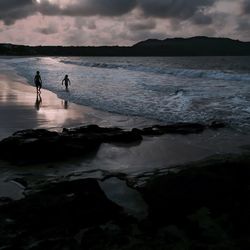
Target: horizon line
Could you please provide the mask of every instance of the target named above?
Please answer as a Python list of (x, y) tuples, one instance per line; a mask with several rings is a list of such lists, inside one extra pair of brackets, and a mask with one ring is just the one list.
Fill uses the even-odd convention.
[(127, 48), (132, 47), (137, 44), (141, 42), (145, 42), (149, 40), (155, 40), (162, 41), (167, 40), (182, 39), (186, 40), (194, 38), (198, 38), (221, 39), (226, 39), (234, 41), (236, 41), (244, 43), (250, 43), (250, 41), (241, 41), (243, 40), (227, 37), (218, 37), (210, 36), (196, 35), (198, 36), (182, 37), (172, 37), (160, 39), (156, 38), (147, 38), (144, 40), (142, 40), (138, 41), (131, 45), (97, 45), (99, 46), (93, 45), (40, 45), (42, 44), (38, 45), (21, 44), (17, 44), (5, 42), (6, 43), (0, 43), (0, 45), (9, 45), (20, 46), (39, 47), (97, 47), (95, 48), (102, 47), (125, 47)]

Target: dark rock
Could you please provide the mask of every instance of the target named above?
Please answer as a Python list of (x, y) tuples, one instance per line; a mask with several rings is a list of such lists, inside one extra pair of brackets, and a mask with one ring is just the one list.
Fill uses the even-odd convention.
[(89, 126), (84, 126), (77, 128), (67, 129), (63, 128), (63, 134), (74, 136), (85, 136), (89, 138), (89, 139), (93, 139), (100, 142), (107, 142), (114, 143), (112, 142), (129, 143), (139, 141), (143, 140), (142, 139), (141, 135), (135, 132), (125, 131), (119, 128), (114, 127), (106, 128), (100, 127), (96, 125), (87, 125)]
[(206, 128), (213, 129), (217, 129), (226, 127), (226, 124), (222, 122), (217, 121), (213, 121), (212, 123), (208, 125), (199, 123), (178, 123), (166, 125), (156, 125), (149, 127), (141, 129), (136, 128), (132, 129), (132, 131), (141, 135), (155, 136), (169, 133), (172, 134), (184, 134), (182, 135), (188, 134), (199, 133), (203, 132)]
[(38, 129), (36, 130), (30, 129), (26, 130), (24, 130), (15, 132), (13, 135), (16, 138), (21, 138), (25, 137), (27, 139), (31, 138), (32, 140), (35, 136), (35, 138), (55, 138), (53, 137), (60, 135), (57, 132), (45, 130), (46, 129)]
[(207, 126), (202, 124), (196, 123), (175, 123), (177, 124), (167, 125), (154, 125), (154, 126), (142, 129), (135, 129), (131, 130), (142, 135), (160, 135), (168, 133), (175, 134), (185, 134), (196, 133), (200, 133), (204, 131), (206, 127)]
[(205, 125), (197, 123), (175, 123), (177, 124), (162, 126), (154, 126), (157, 128), (161, 130), (165, 133), (172, 133), (183, 134), (198, 133), (203, 132), (206, 127)]
[[(65, 151), (61, 152), (64, 148), (61, 142), (59, 133), (47, 131), (48, 130), (23, 130), (25, 131), (20, 131), (13, 134), (12, 136), (5, 139), (0, 142), (0, 157), (3, 159), (7, 159), (11, 161), (13, 160), (24, 159), (43, 161), (44, 158), (52, 159), (54, 156), (63, 155), (62, 153), (66, 153)], [(67, 148), (68, 144), (64, 147)]]
[(45, 130), (37, 129), (39, 130), (27, 130), (16, 132), (12, 136), (5, 139), (0, 142), (0, 158), (3, 159), (16, 162), (22, 161), (27, 162), (41, 162), (51, 160), (59, 160), (75, 156), (83, 156), (87, 155), (91, 152), (96, 152), (102, 142), (107, 142), (111, 143), (116, 142), (125, 143), (140, 142), (142, 139), (141, 135), (137, 133), (128, 131), (124, 131), (118, 128), (102, 128), (95, 125), (90, 125), (82, 127), (70, 129), (63, 129), (63, 133), (52, 132)]
[[(79, 230), (104, 223), (118, 217), (122, 211), (120, 207), (108, 200), (103, 192), (100, 188), (97, 181), (93, 179), (86, 179), (47, 185), (42, 191), (31, 195), (26, 198), (0, 207), (0, 246), (8, 245), (19, 244), (18, 249), (27, 249), (26, 247), (31, 245), (38, 241), (41, 246), (49, 244), (56, 245), (63, 241), (55, 242), (55, 239), (71, 239)], [(7, 220), (14, 222), (10, 224)], [(15, 238), (15, 242), (13, 242), (13, 235)], [(44, 249), (41, 247), (36, 249)]]
[(0, 205), (12, 202), (13, 200), (9, 197), (2, 196), (4, 197), (0, 197)]
[[(250, 193), (249, 183), (250, 177), (250, 155), (245, 154), (240, 156), (224, 156), (219, 159), (211, 159), (191, 165), (187, 165), (184, 169), (177, 173), (171, 173), (160, 176), (153, 176), (144, 186), (139, 189), (149, 208), (149, 215), (148, 220), (157, 228), (171, 225), (175, 225), (186, 233), (186, 237), (191, 238), (190, 242), (195, 240), (196, 246), (202, 243), (204, 249), (210, 249), (208, 246), (225, 243), (228, 249), (234, 249), (229, 247), (232, 238), (235, 245), (243, 239), (248, 239), (250, 234), (250, 199), (249, 201)], [(222, 249), (218, 247), (214, 249)], [(197, 249), (193, 247), (189, 249)], [(242, 249), (236, 247), (235, 249)]]
[(42, 240), (30, 245), (28, 248), (31, 250), (46, 250), (44, 249), (53, 250), (80, 250), (79, 245), (76, 240), (72, 238), (62, 237), (63, 238), (47, 239)]
[(69, 134), (82, 134), (100, 133), (98, 134), (105, 133), (110, 133), (121, 132), (122, 130), (122, 129), (115, 127), (99, 127), (98, 125), (92, 124), (93, 125), (83, 126), (74, 128), (66, 129), (68, 128), (63, 128), (63, 132)]
[(119, 249), (127, 245), (129, 245), (130, 241), (128, 235), (130, 234), (126, 232), (116, 225), (113, 225), (113, 227), (104, 227), (106, 228), (96, 227), (91, 229), (85, 232), (82, 238), (81, 243), (82, 249), (90, 249), (88, 250), (95, 249), (103, 249), (105, 245), (105, 249), (112, 249), (114, 248)]
[(62, 133), (53, 132), (42, 129), (34, 130), (25, 130), (16, 132), (11, 136), (1, 141), (0, 142), (0, 159), (8, 160), (17, 163), (29, 163), (44, 162), (52, 160), (59, 160), (66, 159), (73, 156), (85, 156), (97, 151), (101, 143), (128, 143), (132, 145), (132, 143), (139, 143), (143, 140), (142, 135), (161, 135), (166, 133), (179, 134), (201, 133), (207, 128), (217, 129), (225, 126), (225, 124), (221, 122), (213, 122), (209, 125), (207, 125), (196, 123), (178, 123), (170, 125), (157, 125), (142, 129), (135, 128), (130, 131), (126, 131), (115, 127), (105, 128), (94, 125), (84, 126), (70, 129), (64, 128)]
[(214, 129), (225, 128), (226, 126), (227, 125), (223, 122), (217, 121), (213, 121), (209, 126), (209, 128)]
[(147, 136), (156, 136), (163, 135), (164, 133), (164, 131), (156, 127), (149, 127), (147, 128), (140, 129), (136, 128), (132, 129), (132, 132), (135, 132), (142, 135)]
[(139, 134), (135, 132), (131, 131), (125, 131), (121, 132), (108, 134), (105, 140), (105, 142), (106, 142), (115, 143), (113, 142), (122, 143), (127, 143), (140, 142), (142, 140), (142, 136)]
[(12, 181), (13, 181), (19, 185), (20, 186), (24, 188), (27, 188), (28, 186), (28, 184), (26, 180), (22, 178), (13, 178)]
[[(23, 199), (0, 207), (0, 244), (3, 249), (37, 249), (69, 249), (114, 250), (121, 249), (125, 250), (184, 249), (226, 250), (249, 249), (250, 245), (249, 237), (250, 233), (250, 190), (249, 186), (250, 174), (250, 154), (245, 154), (238, 156), (227, 155), (217, 158), (213, 158), (183, 166), (181, 171), (166, 173), (159, 171), (142, 186), (137, 188), (149, 206), (149, 216), (141, 221), (123, 214), (121, 208), (107, 199), (103, 192), (99, 187), (97, 181), (90, 179), (46, 185), (42, 190)], [(120, 178), (127, 179), (122, 174)]]

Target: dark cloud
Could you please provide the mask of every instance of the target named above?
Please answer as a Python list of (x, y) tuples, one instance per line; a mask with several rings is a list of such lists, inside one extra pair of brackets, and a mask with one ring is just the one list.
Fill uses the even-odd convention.
[(243, 18), (238, 21), (238, 25), (236, 29), (236, 31), (240, 33), (242, 38), (245, 40), (249, 41), (250, 33), (250, 22), (249, 18)]
[(136, 5), (136, 0), (118, 0), (120, 1), (114, 0), (87, 0), (86, 9), (88, 9), (90, 11), (90, 15), (91, 13), (95, 14), (109, 16), (117, 16), (130, 12)]
[(16, 20), (28, 17), (29, 16), (38, 12), (44, 15), (51, 16), (91, 16), (95, 15), (106, 16), (119, 16), (127, 13), (134, 9), (136, 5), (136, 0), (89, 0), (74, 2), (73, 4), (69, 4), (65, 7), (62, 7), (47, 0), (41, 0), (40, 2), (33, 0), (0, 0), (0, 19), (7, 25), (13, 24)]
[(1, 12), (17, 9), (22, 8), (26, 6), (34, 4), (32, 0), (1, 0), (0, 3), (0, 8)]
[(91, 19), (90, 20), (88, 19), (84, 19), (80, 17), (76, 17), (75, 20), (75, 27), (79, 29), (86, 28), (90, 30), (95, 30), (97, 27), (95, 21)]
[(0, 20), (2, 20), (3, 21), (5, 25), (9, 25), (13, 24), (16, 20), (20, 19), (25, 18), (30, 15), (31, 15), (35, 12), (35, 8), (34, 1), (32, 0), (1, 0), (0, 3)]
[(91, 21), (87, 23), (87, 28), (90, 30), (95, 30), (97, 27), (94, 21)]
[(64, 37), (64, 43), (67, 45), (73, 46), (77, 46), (88, 45), (85, 42), (86, 38), (82, 32), (76, 31), (75, 30), (70, 32)]
[(192, 18), (191, 20), (194, 24), (201, 25), (208, 25), (212, 23), (212, 17), (201, 12), (197, 12)]
[[(119, 16), (128, 13), (137, 7), (141, 9), (145, 16), (173, 18), (184, 20), (195, 16), (195, 22), (202, 24), (206, 24), (210, 22), (209, 17), (201, 14), (201, 8), (212, 6), (216, 0), (138, 0), (84, 0), (86, 1), (78, 0), (78, 1), (63, 7), (56, 4), (54, 4), (47, 0), (40, 0), (41, 4), (34, 0), (0, 0), (0, 20), (3, 20), (7, 24), (11, 24), (15, 22), (15, 20), (21, 19), (38, 12), (44, 15), (55, 16), (90, 16), (94, 15), (105, 16)], [(245, 1), (246, 11), (248, 11), (249, 1)]]
[[(243, 17), (242, 19), (242, 17), (238, 20), (238, 24), (236, 28), (235, 29), (235, 38), (245, 41), (250, 42), (250, 22), (249, 18), (245, 16), (245, 18)], [(240, 34), (240, 38), (238, 35), (236, 34)]]
[(114, 0), (88, 0), (82, 1), (78, 0), (78, 2), (74, 4), (67, 5), (66, 7), (61, 7), (55, 4), (52, 4), (48, 1), (43, 0), (39, 6), (39, 12), (45, 15), (54, 15), (77, 16), (90, 16), (94, 15), (107, 16), (117, 16), (125, 14), (131, 11), (136, 5), (136, 0), (118, 0), (120, 1)]
[(154, 20), (150, 19), (150, 20), (135, 22), (131, 22), (127, 24), (128, 27), (131, 31), (146, 30), (154, 29), (156, 26), (156, 22)]
[(244, 1), (242, 5), (243, 10), (243, 14), (250, 14), (250, 0), (244, 0)]
[(54, 34), (58, 32), (58, 29), (56, 25), (54, 24), (50, 24), (46, 27), (40, 27), (34, 30), (37, 32), (45, 35), (47, 35)]
[(147, 16), (161, 17), (162, 18), (166, 17), (171, 18), (175, 18), (183, 20), (190, 18), (193, 16), (203, 8), (208, 6), (212, 6), (215, 2), (217, 0), (162, 0), (139, 0), (139, 5), (140, 7)]
[(37, 9), (37, 11), (42, 14), (44, 15), (53, 16), (58, 16), (62, 15), (62, 11), (60, 7), (61, 6), (59, 6), (55, 4), (50, 3), (48, 0), (42, 0), (41, 3), (37, 4), (36, 3)]

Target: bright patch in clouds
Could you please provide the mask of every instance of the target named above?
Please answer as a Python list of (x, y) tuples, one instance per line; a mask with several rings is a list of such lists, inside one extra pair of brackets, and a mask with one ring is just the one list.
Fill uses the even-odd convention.
[[(38, 4), (47, 3), (54, 5), (59, 5), (57, 6), (63, 7), (67, 6), (71, 4), (76, 4), (77, 2), (77, 0), (35, 0)], [(83, 1), (84, 3), (84, 0)]]

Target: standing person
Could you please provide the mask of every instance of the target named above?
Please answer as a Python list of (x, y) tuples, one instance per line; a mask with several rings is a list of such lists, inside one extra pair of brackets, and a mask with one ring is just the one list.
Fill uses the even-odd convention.
[(66, 91), (68, 91), (68, 85), (71, 85), (71, 83), (68, 77), (68, 75), (65, 75), (65, 77), (62, 81), (62, 85), (65, 84)]
[(35, 77), (34, 78), (34, 82), (36, 86), (37, 92), (37, 93), (41, 93), (42, 84), (42, 80), (40, 74), (39, 70), (38, 72), (37, 70)]

